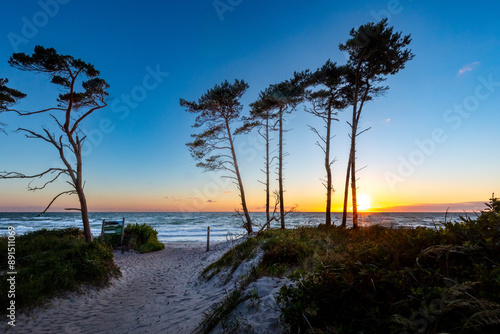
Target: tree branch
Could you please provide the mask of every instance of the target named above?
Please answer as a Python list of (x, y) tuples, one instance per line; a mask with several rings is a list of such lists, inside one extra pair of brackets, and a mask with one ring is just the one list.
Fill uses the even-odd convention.
[(16, 110), (9, 109), (8, 111), (13, 111), (17, 113), (18, 115), (22, 116), (26, 116), (43, 113), (48, 111), (55, 110), (64, 111), (67, 109), (61, 108), (50, 108), (46, 109), (32, 112), (23, 112)]
[[(51, 143), (51, 140), (47, 138), (42, 135), (35, 132), (34, 131), (22, 128), (19, 128), (15, 131), (17, 132), (22, 131), (27, 132), (26, 137), (28, 138), (32, 138), (37, 139), (35, 138), (41, 139), (47, 142)], [(45, 129), (43, 130), (47, 133), (48, 133)]]
[(62, 174), (68, 174), (68, 171), (66, 170), (62, 171), (60, 171), (54, 178), (46, 182), (45, 183), (43, 186), (39, 187), (31, 187), (31, 184), (33, 181), (30, 182), (28, 186), (28, 190), (30, 191), (34, 191), (44, 189), (47, 185), (52, 183), (58, 179)]
[(64, 173), (62, 172), (66, 172), (69, 170), (58, 168), (51, 168), (41, 173), (33, 175), (27, 175), (17, 172), (9, 172), (3, 171), (5, 172), (0, 172), (0, 179), (29, 179), (40, 178), (47, 174), (50, 174), (54, 172), (59, 172)]
[(71, 191), (66, 191), (59, 194), (55, 196), (49, 204), (45, 209), (45, 210), (38, 214), (37, 217), (39, 217), (44, 214), (46, 213), (46, 212), (55, 201), (56, 199), (62, 195), (66, 194), (71, 195), (77, 194), (75, 190), (69, 190)]
[(99, 109), (101, 109), (107, 106), (107, 103), (104, 102), (104, 105), (99, 105), (91, 109), (85, 113), (79, 118), (75, 122), (69, 133), (72, 135), (78, 127), (79, 123), (85, 119), (88, 116), (94, 112)]

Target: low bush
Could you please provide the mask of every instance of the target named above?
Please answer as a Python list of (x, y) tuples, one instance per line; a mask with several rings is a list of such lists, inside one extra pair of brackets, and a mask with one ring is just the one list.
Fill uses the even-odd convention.
[[(442, 332), (457, 333), (500, 333), (500, 257), (500, 206), (495, 198), (476, 220), (465, 218), (458, 222), (449, 222), (441, 229), (392, 229), (376, 226), (346, 231), (342, 239), (337, 239), (340, 235), (336, 228), (326, 231), (309, 232), (311, 244), (316, 245), (314, 258), (320, 261), (313, 271), (304, 276), (297, 285), (283, 287), (278, 296), (284, 318), (294, 332), (335, 333), (438, 333)], [(334, 256), (329, 256), (321, 245), (329, 233), (332, 244), (338, 243)]]
[[(96, 286), (105, 286), (111, 278), (120, 275), (119, 268), (114, 264), (112, 249), (108, 246), (95, 241), (90, 243), (85, 243), (83, 232), (76, 228), (69, 228), (61, 230), (40, 230), (17, 236), (15, 240), (15, 253), (16, 261), (15, 268), (17, 272), (15, 276), (15, 298), (16, 308), (29, 307), (37, 305), (61, 292), (77, 290), (83, 284), (90, 284)], [(0, 283), (0, 309), (0, 313), (4, 313), (10, 300), (7, 294), (9, 290), (7, 258), (8, 241), (7, 237), (0, 237), (0, 270), (1, 274)]]
[(333, 226), (306, 227), (284, 230), (267, 230), (260, 233), (254, 238), (249, 238), (204, 271), (205, 277), (229, 267), (233, 271), (244, 261), (250, 258), (259, 247), (263, 252), (262, 259), (245, 280), (254, 280), (262, 276), (287, 275), (298, 283), (282, 287), (277, 297), (285, 322), (290, 326), (290, 332), (298, 333), (500, 333), (500, 201), (493, 197), (487, 207), (475, 220), (467, 217), (455, 222), (445, 222), (442, 228), (390, 228), (374, 226), (351, 230)]
[(130, 248), (139, 251), (140, 253), (144, 253), (156, 251), (161, 250), (165, 248), (164, 244), (159, 242), (157, 236), (158, 232), (150, 226), (143, 224), (139, 224), (134, 224), (126, 225), (124, 233), (124, 244)]
[[(124, 230), (123, 244), (126, 248), (133, 249), (142, 253), (146, 253), (161, 250), (165, 248), (164, 244), (158, 241), (157, 234), (159, 233), (153, 228), (145, 224), (136, 224), (127, 224)], [(121, 237), (120, 235), (104, 235), (104, 242), (110, 245), (114, 248), (120, 247)]]

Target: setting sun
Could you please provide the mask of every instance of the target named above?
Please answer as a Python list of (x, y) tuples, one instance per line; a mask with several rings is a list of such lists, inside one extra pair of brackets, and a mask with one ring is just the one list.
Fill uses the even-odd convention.
[(364, 194), (360, 194), (357, 199), (358, 206), (358, 210), (361, 211), (365, 211), (371, 209), (371, 201), (370, 197)]

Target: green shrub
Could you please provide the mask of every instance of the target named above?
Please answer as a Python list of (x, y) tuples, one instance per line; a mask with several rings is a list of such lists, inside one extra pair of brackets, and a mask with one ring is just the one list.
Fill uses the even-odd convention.
[[(284, 230), (266, 230), (240, 244), (224, 255), (220, 260), (206, 268), (202, 275), (207, 278), (227, 267), (232, 272), (259, 248), (263, 251), (262, 261), (250, 273), (243, 283), (256, 279), (263, 275), (279, 275), (288, 274), (291, 279), (299, 280), (298, 284), (283, 287), (277, 296), (284, 320), (290, 325), (291, 332), (314, 333), (500, 333), (500, 203), (496, 198), (492, 198), (487, 210), (482, 211), (477, 219), (463, 218), (457, 222), (445, 222), (444, 228), (434, 229), (421, 227), (392, 229), (380, 226), (373, 226), (351, 230), (333, 226), (306, 227)], [(226, 302), (233, 307), (239, 298), (227, 298)], [(218, 309), (224, 310), (223, 304)]]
[[(139, 224), (127, 224), (124, 230), (123, 245), (125, 247), (139, 251), (141, 253), (146, 253), (161, 250), (165, 248), (164, 244), (159, 242), (157, 238), (157, 231), (145, 224)], [(119, 248), (121, 243), (121, 235), (104, 235), (103, 242), (115, 248)]]
[[(111, 278), (120, 275), (119, 269), (114, 263), (111, 248), (96, 241), (86, 244), (82, 233), (77, 227), (60, 230), (40, 230), (17, 236), (15, 240), (16, 260), (16, 287), (15, 300), (17, 308), (34, 306), (59, 293), (66, 291), (73, 291), (77, 289), (83, 284), (91, 284), (97, 286), (102, 286), (108, 283)], [(7, 237), (0, 237), (0, 271), (7, 271)], [(7, 294), (3, 292), (0, 296), (0, 313), (4, 313), (9, 302)], [(0, 286), (0, 292), (8, 291), (7, 273), (1, 275)]]
[(150, 252), (161, 250), (165, 248), (164, 244), (159, 242), (157, 236), (158, 232), (151, 227), (145, 224), (139, 224), (130, 224), (126, 225), (124, 232), (124, 245), (141, 253), (145, 253)]
[[(342, 332), (351, 333), (421, 333), (425, 332), (500, 333), (500, 236), (500, 203), (494, 198), (477, 219), (464, 218), (457, 222), (446, 223), (444, 229), (392, 229), (376, 226), (340, 233), (336, 228), (328, 229), (324, 228), (285, 232), (291, 235), (286, 242), (278, 241), (268, 248), (271, 262), (300, 263), (311, 259), (317, 261), (315, 269), (302, 277), (298, 285), (282, 287), (278, 297), (285, 321), (290, 324), (293, 332), (338, 333)], [(308, 235), (309, 241), (305, 254), (290, 257), (288, 249), (303, 249), (303, 235)], [(280, 254), (279, 247), (284, 252), (282, 256), (271, 254)], [(332, 245), (335, 251), (328, 255)], [(276, 236), (269, 236), (272, 241)]]

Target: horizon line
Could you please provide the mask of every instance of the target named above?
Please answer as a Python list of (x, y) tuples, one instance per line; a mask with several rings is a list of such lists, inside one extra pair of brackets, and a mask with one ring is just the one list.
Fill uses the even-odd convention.
[[(358, 211), (358, 214), (375, 213), (447, 213), (453, 213), (476, 212), (481, 210), (470, 209), (468, 210), (442, 210), (410, 211), (407, 210), (403, 211), (384, 211), (380, 210), (372, 211), (365, 210), (361, 211)], [(235, 214), (235, 211), (88, 211), (88, 213), (188, 213), (231, 213)], [(38, 211), (0, 211), (0, 215), (2, 213), (22, 213), (39, 214)], [(52, 213), (70, 213), (79, 214), (79, 212), (64, 210), (48, 211), (44, 215)], [(327, 214), (322, 211), (294, 211), (293, 213), (310, 213)], [(332, 211), (331, 214), (343, 214), (343, 211)], [(249, 211), (249, 213), (267, 213), (264, 211)], [(347, 214), (352, 214), (352, 211), (348, 211)]]

